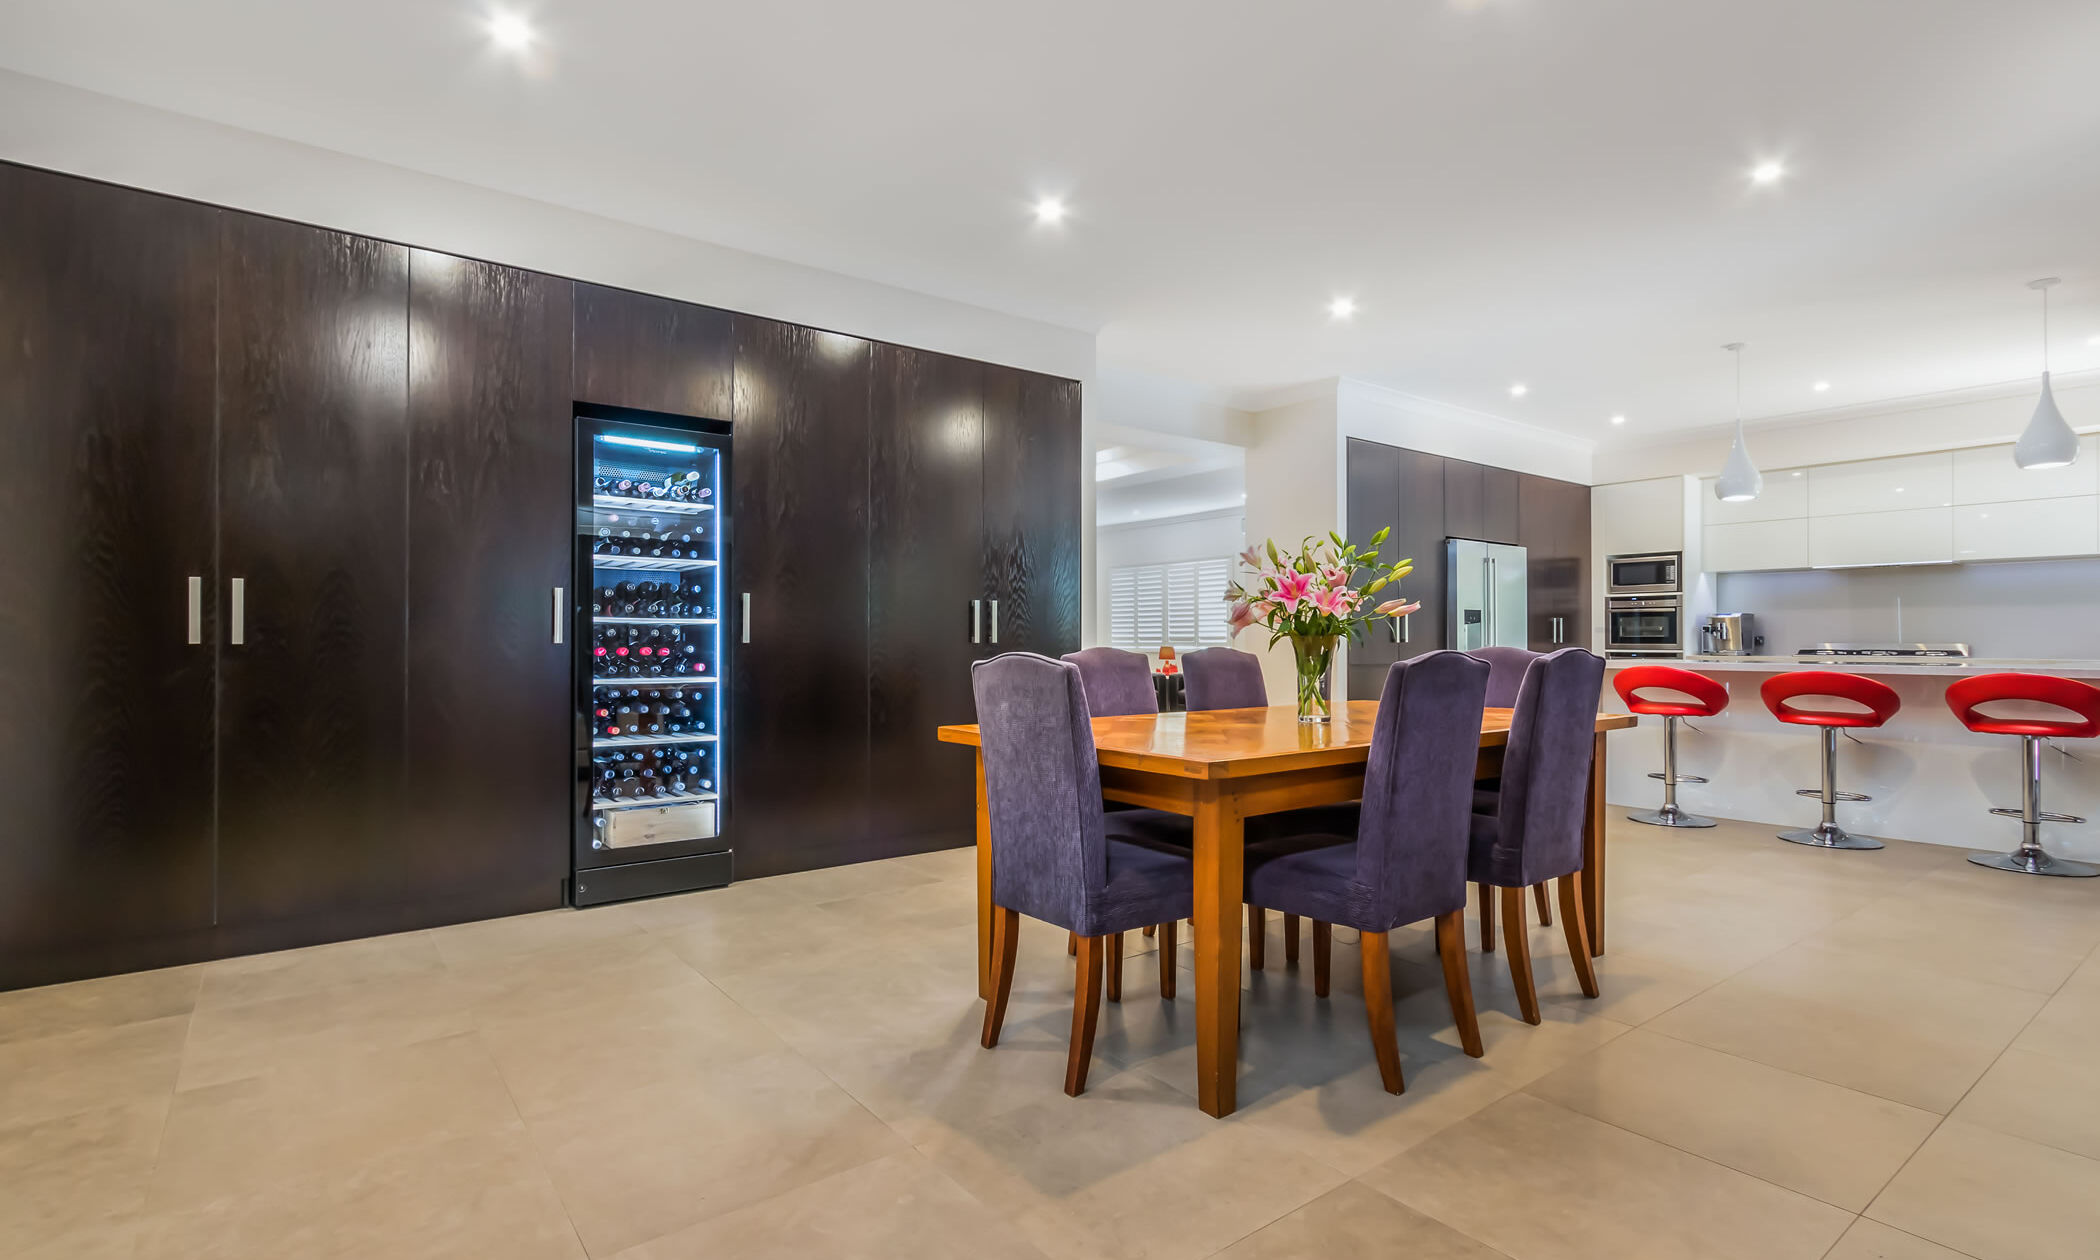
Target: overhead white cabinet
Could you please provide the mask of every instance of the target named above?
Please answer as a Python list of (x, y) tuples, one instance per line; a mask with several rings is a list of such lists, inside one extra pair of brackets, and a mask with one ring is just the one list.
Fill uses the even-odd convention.
[(1953, 530), (1953, 507), (1940, 506), (1920, 509), (1811, 517), (1808, 521), (1809, 564), (1814, 567), (1850, 567), (1854, 566), (1951, 563), (1954, 559)]
[(1952, 453), (1955, 504), (1981, 504), (2100, 495), (2100, 437), (2089, 435), (2081, 439), (2078, 461), (2063, 469), (2023, 470), (2013, 460), (2012, 447), (2003, 445), (1961, 450)]
[(1953, 459), (1950, 451), (1929, 454), (1819, 466), (1809, 470), (1808, 514), (1813, 518), (1950, 506), (1953, 502)]
[[(1709, 526), (1772, 521), (1801, 518), (1807, 515), (1808, 493), (1807, 469), (1783, 469), (1765, 472), (1762, 491), (1756, 499), (1739, 502), (1724, 502), (1714, 497), (1715, 478), (1702, 479), (1701, 485), (1702, 519)], [(1710, 561), (1708, 568), (1717, 568)]]
[(2087, 496), (1964, 505), (1954, 508), (1955, 559), (1963, 561), (2085, 555), (2100, 553), (2100, 497)]
[(1725, 524), (1710, 524), (1704, 527), (1704, 566), (1710, 572), (1733, 572), (1808, 568), (1808, 520), (1798, 517), (1793, 519)]
[(1673, 477), (1600, 485), (1592, 488), (1592, 550), (1599, 563), (1610, 555), (1684, 551), (1685, 547), (1685, 478)]

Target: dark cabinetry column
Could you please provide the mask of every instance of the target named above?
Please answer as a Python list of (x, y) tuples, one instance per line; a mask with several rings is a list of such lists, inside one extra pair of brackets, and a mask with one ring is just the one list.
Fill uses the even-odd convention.
[(986, 652), (1029, 651), (1054, 657), (1078, 649), (1080, 604), (1080, 388), (1077, 382), (990, 365), (985, 372), (983, 446), (984, 558), (985, 598), (998, 601), (996, 643), (992, 641), (992, 609), (986, 609)]
[[(876, 347), (866, 341), (750, 316), (735, 316), (734, 589), (724, 590), (725, 627), (737, 628), (737, 667), (732, 689), (732, 822), (738, 879), (858, 860), (868, 840), (869, 406)], [(748, 642), (744, 642), (741, 595), (751, 592)]]
[(406, 581), (408, 257), (401, 246), (231, 213), (223, 218), (219, 363), (221, 597), (235, 579), (245, 582), (244, 617), (230, 611), (220, 659), (219, 754), (220, 918), (230, 927), (300, 916), (357, 916), (409, 896), (401, 864)]
[(1587, 486), (1536, 476), (1522, 475), (1519, 542), (1527, 548), (1529, 599), (1529, 646), (1536, 652), (1589, 644), (1589, 578), (1590, 492)]
[(409, 258), (409, 310), (406, 795), (398, 829), (409, 841), (400, 851), (405, 899), (475, 902), (495, 910), (556, 907), (569, 864), (570, 650), (553, 641), (553, 590), (562, 587), (565, 611), (591, 593), (571, 590), (571, 283), (553, 277), (417, 250)]
[[(0, 534), (0, 809), (0, 988), (181, 958), (131, 943), (208, 930), (212, 919), (212, 515), (213, 339), (217, 210), (0, 163)], [(200, 644), (188, 643), (187, 579), (201, 580)]]
[(578, 401), (723, 420), (730, 416), (732, 388), (731, 316), (726, 311), (614, 288), (579, 283), (575, 286), (575, 394)]
[[(1391, 526), (1392, 534), (1380, 550), (1382, 562), (1412, 558), (1415, 567), (1399, 584), (1397, 597), (1420, 602), (1422, 607), (1408, 619), (1403, 631), (1388, 621), (1372, 625), (1366, 642), (1351, 647), (1351, 697), (1370, 700), (1378, 695), (1387, 665), (1442, 647), (1446, 602), (1447, 472), (1453, 462), (1439, 456), (1352, 438), (1347, 447), (1348, 520), (1350, 541), (1363, 545), (1382, 527)], [(1464, 464), (1458, 479), (1462, 497), (1474, 483), (1463, 471), (1481, 466)]]

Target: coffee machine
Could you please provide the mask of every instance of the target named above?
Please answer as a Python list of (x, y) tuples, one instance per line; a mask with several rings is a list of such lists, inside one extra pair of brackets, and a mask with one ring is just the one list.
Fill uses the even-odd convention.
[(1709, 616), (1699, 629), (1702, 653), (1708, 655), (1741, 656), (1755, 655), (1764, 642), (1763, 637), (1755, 634), (1755, 615), (1747, 613), (1717, 613)]

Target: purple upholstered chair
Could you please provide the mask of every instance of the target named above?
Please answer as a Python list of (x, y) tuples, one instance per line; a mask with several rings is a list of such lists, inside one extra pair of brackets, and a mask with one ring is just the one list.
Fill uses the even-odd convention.
[(1516, 701), (1493, 808), (1477, 809), (1472, 819), (1468, 877), (1481, 886), (1484, 938), (1488, 938), (1489, 888), (1500, 889), (1505, 944), (1523, 1018), (1536, 1025), (1541, 1020), (1530, 965), (1522, 890), (1557, 879), (1562, 922), (1583, 994), (1599, 995), (1575, 876), (1583, 867), (1583, 833), (1595, 737), (1594, 722), (1605, 667), (1600, 656), (1572, 646), (1540, 657), (1527, 671)]
[(1467, 654), (1489, 663), (1490, 672), (1485, 702), (1486, 707), (1506, 708), (1515, 706), (1523, 679), (1532, 662), (1538, 659), (1542, 654), (1511, 646), (1489, 646), (1473, 650)]
[[(1065, 1092), (1077, 1096), (1084, 1088), (1103, 989), (1104, 959), (1110, 1001), (1121, 998), (1121, 933), (1147, 925), (1176, 922), (1192, 912), (1193, 870), (1185, 849), (1191, 820), (1147, 809), (1105, 814), (1086, 699), (1078, 667), (1029, 653), (1010, 653), (972, 665), (972, 679), (980, 728), (992, 859), (994, 989), (987, 1006), (981, 1041), (986, 1049), (996, 1046), (1012, 983), (1021, 913), (1068, 929), (1079, 937), (1079, 960)], [(1174, 963), (1161, 951), (1162, 995), (1171, 998)], [(1158, 842), (1179, 833), (1183, 851)]]
[(1251, 653), (1220, 646), (1202, 649), (1187, 655), (1182, 660), (1186, 681), (1186, 708), (1191, 712), (1212, 710), (1267, 707), (1268, 699), (1259, 656)]
[(1403, 1085), (1395, 1034), (1387, 932), (1397, 927), (1433, 917), (1451, 1006), (1466, 1054), (1478, 1057), (1482, 1051), (1465, 959), (1463, 932), (1471, 794), (1489, 666), (1461, 652), (1439, 651), (1394, 664), (1388, 671), (1373, 732), (1355, 835), (1338, 844), (1314, 835), (1250, 846), (1247, 856), (1246, 902), (1314, 919), (1315, 990), (1327, 995), (1332, 924), (1356, 928), (1361, 936), (1365, 999), (1374, 1049), (1386, 1091), (1399, 1094)]
[(1061, 660), (1076, 666), (1084, 687), (1086, 711), (1093, 717), (1157, 714), (1158, 698), (1147, 657), (1143, 654), (1107, 647), (1095, 647), (1064, 655)]

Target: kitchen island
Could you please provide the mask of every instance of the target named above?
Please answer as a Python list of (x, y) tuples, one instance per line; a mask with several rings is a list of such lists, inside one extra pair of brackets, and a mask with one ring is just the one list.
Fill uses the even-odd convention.
[[(1895, 689), (1904, 707), (1882, 728), (1852, 732), (1839, 743), (1839, 786), (1875, 799), (1839, 805), (1839, 822), (1854, 834), (2008, 852), (2018, 844), (2019, 823), (1987, 813), (1993, 806), (2019, 806), (2021, 791), (2017, 739), (1968, 732), (1945, 706), (1945, 689), (1954, 678), (2000, 672), (2039, 673), (2100, 683), (2100, 660), (1693, 655), (1680, 659), (1611, 659), (1606, 683), (1617, 670), (1637, 664), (1667, 664), (1706, 674), (1730, 690), (1730, 708), (1715, 718), (1685, 719), (1677, 738), (1680, 774), (1705, 777), (1709, 783), (1680, 785), (1679, 802), (1694, 813), (1793, 828), (1814, 825), (1819, 806), (1794, 792), (1820, 783), (1820, 748), (1812, 731), (1776, 721), (1758, 696), (1763, 679), (1779, 673), (1822, 669), (1872, 677)], [(2042, 762), (2044, 809), (2095, 819), (2089, 824), (2044, 824), (2043, 844), (2060, 857), (2100, 861), (2100, 740), (2053, 744)], [(1650, 809), (1661, 799), (1661, 785), (1647, 775), (1662, 768), (1661, 719), (1644, 718), (1638, 727), (1612, 733), (1606, 798), (1615, 810)]]

